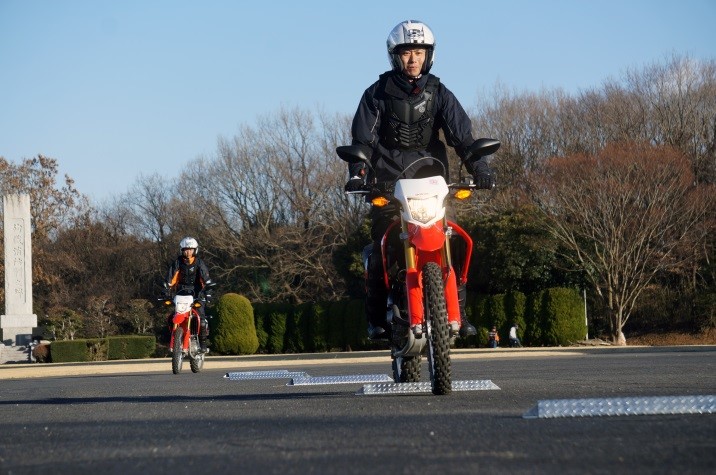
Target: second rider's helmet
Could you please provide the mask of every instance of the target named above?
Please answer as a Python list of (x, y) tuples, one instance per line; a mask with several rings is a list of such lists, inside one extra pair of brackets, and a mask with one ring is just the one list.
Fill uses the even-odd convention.
[(405, 46), (420, 46), (426, 48), (426, 58), (422, 68), (422, 74), (427, 74), (433, 65), (435, 45), (435, 38), (430, 28), (422, 22), (415, 20), (406, 20), (394, 27), (390, 33), (387, 40), (387, 50), (390, 62), (394, 71), (398, 72), (402, 72), (402, 63), (399, 56), (400, 47)]
[(194, 249), (194, 255), (196, 256), (198, 253), (198, 244), (197, 240), (192, 237), (186, 237), (181, 240), (180, 245), (180, 251), (184, 251), (182, 250), (189, 248)]

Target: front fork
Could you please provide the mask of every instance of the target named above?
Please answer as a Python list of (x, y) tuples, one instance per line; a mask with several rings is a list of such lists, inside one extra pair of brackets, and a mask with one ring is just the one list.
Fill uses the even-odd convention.
[(444, 245), (438, 251), (416, 251), (415, 247), (410, 243), (407, 223), (401, 220), (401, 238), (404, 248), (406, 267), (406, 282), (408, 313), (411, 328), (418, 328), (424, 321), (423, 289), (417, 262), (423, 263), (433, 261), (440, 264), (443, 270), (443, 275), (445, 286), (445, 297), (449, 324), (456, 332), (459, 328), (461, 320), (459, 306), (456, 276), (451, 264), (451, 260), (449, 240), (452, 233), (452, 228), (448, 226), (447, 221), (443, 220), (443, 226), (446, 231)]

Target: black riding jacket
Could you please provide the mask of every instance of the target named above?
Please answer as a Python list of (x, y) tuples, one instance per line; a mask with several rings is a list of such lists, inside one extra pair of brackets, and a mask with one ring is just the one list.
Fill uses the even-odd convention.
[[(439, 130), (442, 128), (447, 145), (454, 147), (460, 158), (464, 157), (467, 149), (474, 141), (471, 130), (471, 121), (454, 94), (443, 85), (436, 76), (425, 74), (412, 85), (402, 73), (387, 71), (364, 92), (353, 120), (352, 127), (353, 144), (368, 147), (372, 165), (376, 173), (378, 182), (393, 181), (408, 166), (421, 157), (431, 156), (440, 160), (445, 166), (447, 180), (449, 175), (446, 147), (439, 139)], [(359, 175), (360, 165), (349, 165), (349, 177)]]
[(170, 287), (176, 291), (186, 290), (193, 291), (195, 297), (203, 289), (206, 282), (210, 279), (208, 268), (201, 258), (196, 257), (190, 262), (180, 254), (175, 261), (169, 267), (166, 280)]

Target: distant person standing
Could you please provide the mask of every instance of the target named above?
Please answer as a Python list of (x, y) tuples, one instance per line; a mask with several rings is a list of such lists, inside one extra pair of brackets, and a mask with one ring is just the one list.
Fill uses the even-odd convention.
[(517, 334), (518, 326), (516, 323), (510, 328), (509, 335), (509, 339), (510, 347), (520, 347), (522, 346)]
[(495, 326), (493, 326), (491, 330), (488, 334), (488, 346), (491, 348), (497, 348), (499, 345), (499, 335), (497, 331)]

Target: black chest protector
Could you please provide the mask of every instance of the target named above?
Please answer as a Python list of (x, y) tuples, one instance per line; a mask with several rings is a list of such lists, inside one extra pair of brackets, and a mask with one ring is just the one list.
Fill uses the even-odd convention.
[(381, 123), (380, 136), (384, 146), (389, 149), (412, 150), (424, 149), (430, 144), (435, 129), (434, 125), (435, 119), (434, 112), (435, 98), (439, 85), (439, 79), (434, 76), (430, 76), (421, 94), (411, 95), (404, 98), (399, 98), (386, 94), (385, 101), (386, 112), (385, 118)]
[(180, 287), (185, 288), (194, 288), (197, 282), (197, 275), (199, 272), (199, 261), (197, 257), (192, 264), (187, 263), (184, 259), (180, 258), (179, 261), (179, 279), (178, 283)]

